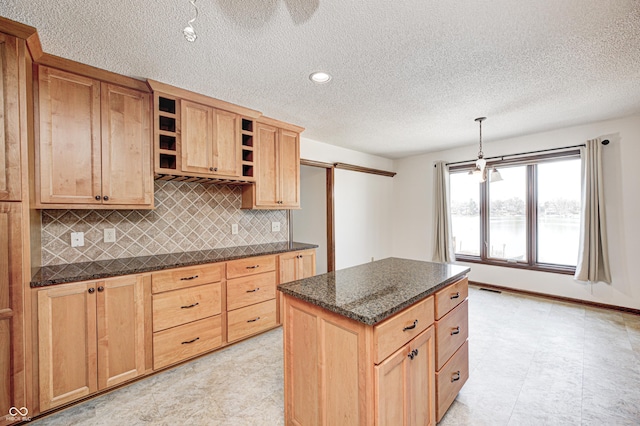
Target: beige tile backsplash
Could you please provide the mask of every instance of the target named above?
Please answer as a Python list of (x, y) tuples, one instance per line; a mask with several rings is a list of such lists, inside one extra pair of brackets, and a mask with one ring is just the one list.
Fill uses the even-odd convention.
[[(289, 235), (286, 210), (240, 210), (242, 187), (225, 185), (207, 185), (190, 183), (155, 181), (155, 210), (150, 211), (136, 210), (42, 210), (42, 266), (50, 265), (201, 250), (237, 246), (287, 241)], [(70, 242), (70, 232), (84, 232), (85, 246), (72, 248)], [(116, 228), (116, 243), (103, 243), (103, 232), (105, 228)], [(271, 232), (271, 222), (281, 222), (280, 232)], [(230, 226), (238, 223), (239, 231), (237, 235), (232, 235)]]

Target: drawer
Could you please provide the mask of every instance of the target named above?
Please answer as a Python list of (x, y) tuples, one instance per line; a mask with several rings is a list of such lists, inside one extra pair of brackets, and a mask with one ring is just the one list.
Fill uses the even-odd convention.
[(442, 289), (435, 294), (435, 318), (439, 319), (449, 312), (467, 298), (468, 294), (468, 278), (465, 277), (461, 280), (454, 283)]
[(468, 356), (468, 341), (466, 341), (443, 367), (439, 372), (436, 372), (436, 421), (439, 422), (446, 412), (449, 407), (456, 397), (462, 387), (469, 377)]
[(373, 333), (375, 357), (375, 363), (377, 364), (381, 362), (390, 355), (430, 326), (434, 321), (433, 295), (415, 304), (374, 326)]
[(436, 322), (436, 369), (440, 370), (447, 361), (468, 338), (468, 300), (467, 299), (452, 311)]
[(227, 269), (226, 278), (234, 278), (258, 274), (264, 272), (275, 271), (276, 267), (276, 256), (262, 256), (260, 257), (254, 257), (232, 261), (227, 263)]
[(153, 307), (153, 332), (159, 331), (212, 316), (217, 315), (221, 313), (221, 283), (216, 283), (176, 290), (152, 295)]
[(183, 288), (191, 287), (199, 285), (213, 283), (221, 281), (224, 276), (224, 262), (217, 264), (211, 264), (180, 268), (157, 272), (152, 273), (152, 293), (156, 293)]
[(276, 294), (276, 273), (275, 271), (247, 277), (231, 279), (227, 281), (227, 310), (233, 310), (275, 298)]
[(154, 369), (158, 369), (206, 352), (210, 351), (222, 345), (222, 336), (221, 315), (216, 316), (204, 319), (162, 331), (153, 334), (153, 359)]
[(274, 299), (228, 312), (228, 341), (230, 342), (241, 339), (248, 336), (277, 326), (276, 317), (276, 301)]

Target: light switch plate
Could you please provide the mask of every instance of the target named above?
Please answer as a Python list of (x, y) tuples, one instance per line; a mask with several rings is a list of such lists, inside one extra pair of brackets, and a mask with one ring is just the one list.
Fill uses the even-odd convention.
[(80, 247), (84, 246), (84, 233), (82, 232), (72, 232), (71, 235), (71, 247)]
[(280, 230), (280, 222), (272, 222), (272, 224), (271, 228), (272, 232), (279, 232)]
[(114, 228), (108, 228), (104, 229), (104, 242), (107, 243), (112, 243), (116, 242), (116, 229)]
[(238, 233), (238, 224), (233, 224), (232, 223), (231, 228), (232, 235), (237, 235)]

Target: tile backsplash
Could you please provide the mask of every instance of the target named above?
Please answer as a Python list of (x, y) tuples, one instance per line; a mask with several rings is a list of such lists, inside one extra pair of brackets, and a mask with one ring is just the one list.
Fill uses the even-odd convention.
[[(286, 210), (240, 210), (242, 187), (226, 185), (207, 185), (190, 183), (155, 181), (155, 210), (42, 210), (42, 266), (60, 264), (202, 250), (227, 247), (288, 241), (288, 226)], [(84, 246), (71, 248), (70, 241), (70, 232), (84, 232)], [(105, 228), (116, 228), (116, 243), (103, 242)], [(271, 233), (271, 222), (280, 222), (280, 231)], [(231, 235), (231, 224), (238, 224), (238, 235)]]

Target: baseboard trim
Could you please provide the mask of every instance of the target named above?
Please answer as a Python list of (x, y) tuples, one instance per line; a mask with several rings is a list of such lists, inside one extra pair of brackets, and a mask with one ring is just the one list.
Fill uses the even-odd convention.
[(588, 306), (624, 312), (640, 316), (640, 309), (637, 309), (606, 304), (559, 296), (519, 289), (473, 281), (469, 281), (469, 285), (502, 291), (529, 295), (548, 299), (572, 303)]

